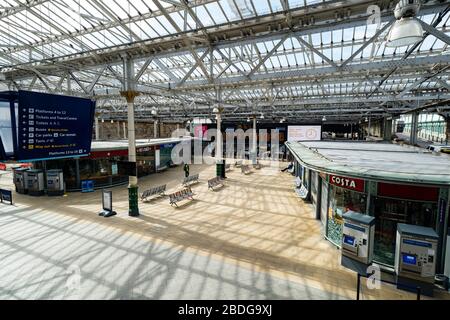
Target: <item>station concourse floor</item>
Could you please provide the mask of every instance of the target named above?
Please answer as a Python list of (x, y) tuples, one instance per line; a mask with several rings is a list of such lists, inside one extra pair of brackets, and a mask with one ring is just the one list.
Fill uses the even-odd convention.
[[(298, 198), (293, 189), (293, 176), (267, 164), (264, 168), (244, 176), (237, 167), (228, 172), (224, 187), (215, 191), (208, 190), (206, 181), (215, 176), (215, 165), (192, 165), (190, 173), (200, 173), (200, 183), (192, 186), (195, 200), (181, 204), (180, 208), (170, 207), (168, 197), (156, 199), (147, 203), (139, 202), (140, 217), (128, 217), (128, 194), (126, 186), (113, 188), (113, 208), (119, 215), (109, 218), (98, 217), (97, 213), (101, 211), (101, 191), (86, 194), (70, 193), (63, 197), (36, 197), (14, 194), (15, 206), (0, 205), (0, 299), (270, 299), (356, 299), (356, 274), (340, 266), (340, 251), (323, 238), (321, 222), (314, 219), (312, 206)], [(181, 166), (139, 180), (140, 190), (167, 183), (168, 193), (178, 190), (184, 174)], [(384, 284), (380, 290), (369, 290), (363, 285), (361, 299), (416, 299), (414, 295)], [(12, 179), (11, 174), (0, 177), (0, 188), (11, 187)], [(448, 294), (439, 294), (436, 298), (448, 298)]]

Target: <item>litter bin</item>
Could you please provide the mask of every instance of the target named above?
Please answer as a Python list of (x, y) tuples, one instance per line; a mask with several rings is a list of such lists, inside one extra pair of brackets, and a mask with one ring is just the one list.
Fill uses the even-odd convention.
[(222, 179), (226, 179), (225, 171), (225, 167), (226, 161), (224, 160), (220, 161), (219, 160), (216, 164), (216, 176), (222, 178)]

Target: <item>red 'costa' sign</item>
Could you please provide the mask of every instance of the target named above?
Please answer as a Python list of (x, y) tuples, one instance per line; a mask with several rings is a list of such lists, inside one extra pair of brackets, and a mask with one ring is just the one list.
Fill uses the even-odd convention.
[(365, 181), (361, 179), (331, 175), (329, 180), (330, 184), (331, 184), (344, 188), (360, 192), (364, 192), (365, 188)]

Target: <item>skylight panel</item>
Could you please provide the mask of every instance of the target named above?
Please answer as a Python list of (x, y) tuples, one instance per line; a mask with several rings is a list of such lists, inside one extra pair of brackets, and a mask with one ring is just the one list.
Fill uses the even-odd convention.
[(152, 19), (155, 22), (151, 24), (154, 29), (160, 36), (164, 36), (169, 34), (169, 32), (175, 33), (176, 32), (171, 24), (170, 25), (168, 21), (165, 17), (161, 16), (159, 16)]
[(267, 0), (252, 0), (255, 8), (256, 10), (257, 15), (266, 15), (270, 13), (270, 10)]
[(196, 8), (195, 13), (197, 17), (205, 27), (211, 26), (215, 24), (214, 22), (209, 15), (204, 7), (205, 6), (199, 6), (197, 7)]
[(237, 7), (234, 4), (232, 0), (220, 0), (220, 4), (222, 8), (229, 20), (233, 21), (241, 19), (241, 14)]
[(214, 2), (205, 5), (206, 8), (213, 17), (214, 20), (216, 24), (222, 24), (227, 22), (226, 18), (223, 13), (218, 4), (219, 3)]
[(336, 43), (341, 43), (342, 39), (342, 30), (333, 30), (332, 37), (332, 39), (333, 43), (338, 44)]
[[(185, 31), (185, 24), (184, 19), (180, 14), (179, 12), (173, 12), (168, 15), (171, 17), (172, 21), (173, 20), (180, 30)], [(190, 25), (195, 25), (193, 19), (190, 19), (188, 24), (187, 27), (189, 31), (191, 29)], [(152, 37), (154, 37), (153, 35)]]
[(282, 5), (280, 1), (281, 0), (270, 0), (272, 9), (275, 12), (283, 11), (284, 10)]

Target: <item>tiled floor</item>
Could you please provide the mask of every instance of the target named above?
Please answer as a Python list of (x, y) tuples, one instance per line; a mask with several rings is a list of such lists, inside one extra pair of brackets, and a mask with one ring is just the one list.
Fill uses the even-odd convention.
[[(208, 190), (206, 180), (214, 176), (214, 166), (192, 166), (191, 174), (200, 173), (200, 183), (192, 187), (196, 195), (194, 200), (177, 209), (170, 206), (166, 197), (147, 203), (140, 203), (141, 216), (133, 219), (127, 215), (127, 188), (123, 187), (113, 188), (114, 208), (119, 214), (111, 218), (103, 218), (96, 215), (101, 209), (101, 193), (81, 194), (69, 194), (65, 197), (55, 198), (15, 195), (15, 207), (0, 206), (0, 298), (5, 299), (355, 299), (356, 275), (340, 266), (339, 251), (322, 238), (320, 222), (316, 221), (311, 207), (300, 200), (292, 190), (293, 177), (269, 166), (244, 177), (237, 168), (229, 172), (225, 187), (215, 192)], [(163, 183), (168, 183), (169, 192), (179, 188), (183, 173), (181, 168), (176, 168), (140, 180), (140, 190)], [(413, 299), (414, 296), (384, 285), (381, 290), (374, 290), (362, 298)], [(8, 186), (11, 178), (1, 177), (0, 186)]]

